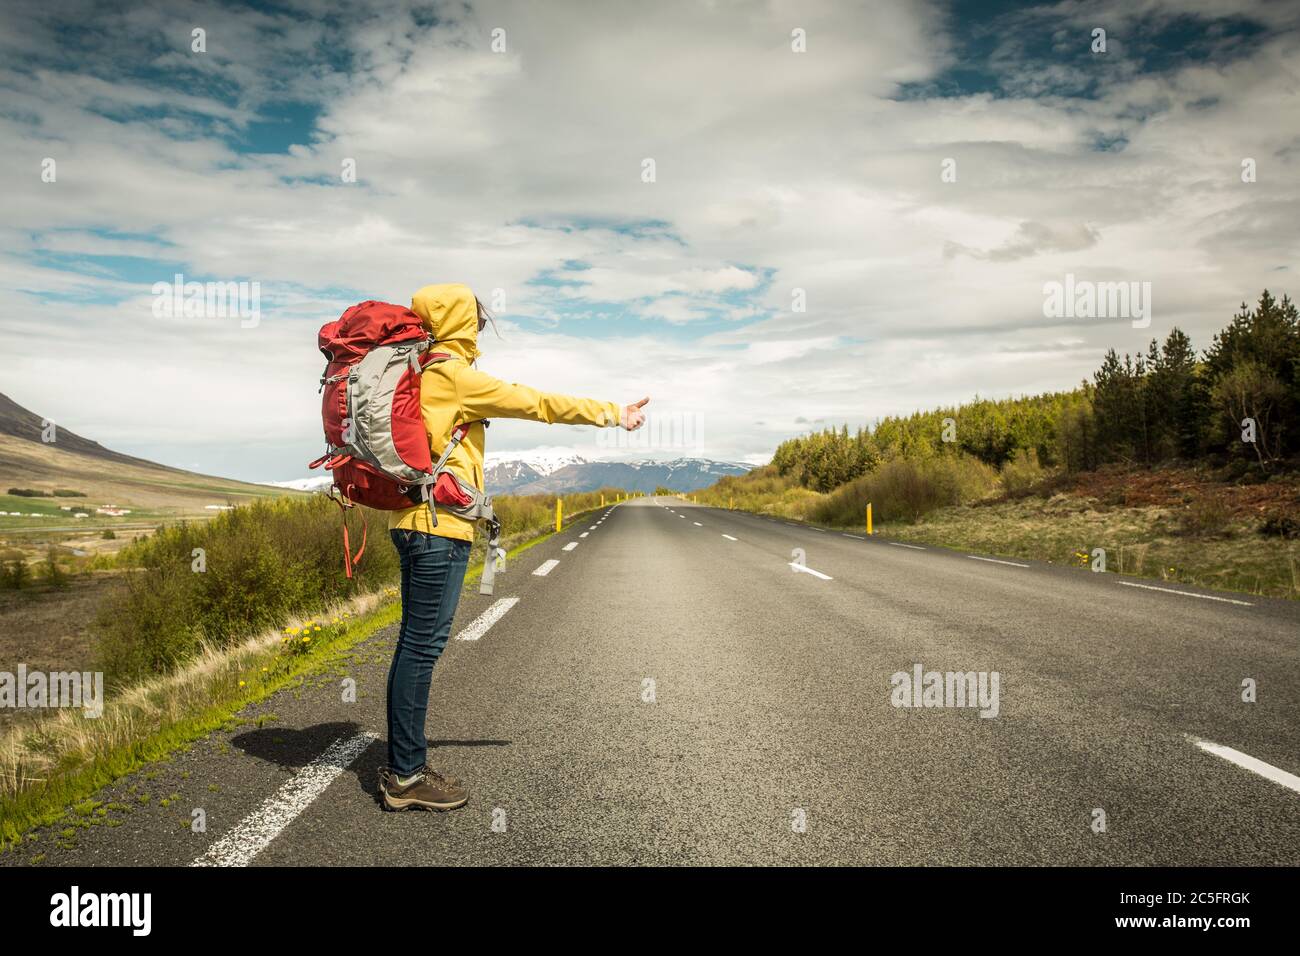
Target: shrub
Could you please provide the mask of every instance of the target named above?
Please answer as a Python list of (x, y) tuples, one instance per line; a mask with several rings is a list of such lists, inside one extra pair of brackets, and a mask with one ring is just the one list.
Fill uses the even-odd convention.
[(1003, 492), (1010, 498), (1022, 498), (1028, 496), (1045, 475), (1045, 471), (1040, 465), (1036, 451), (1029, 449), (1021, 449), (1013, 457), (1003, 464), (1000, 473), (1000, 480)]
[[(367, 545), (353, 580), (345, 577), (338, 507), (323, 496), (263, 500), (224, 513), (206, 523), (182, 523), (160, 529), (149, 538), (133, 542), (123, 551), (122, 563), (133, 566), (120, 593), (105, 606), (96, 623), (103, 669), (112, 681), (127, 680), (162, 673), (193, 656), (204, 643), (224, 648), (269, 627), (281, 628), (290, 619), (357, 592), (390, 581), (397, 575), (396, 551), (386, 543), (386, 514), (365, 513)], [(348, 517), (353, 549), (358, 548), (363, 535), (359, 513)]]
[(989, 494), (996, 487), (996, 474), (991, 467), (968, 455), (937, 456), (919, 461), (897, 458), (887, 462), (875, 471), (843, 486), (812, 508), (811, 516), (814, 521), (841, 526), (859, 525), (863, 522), (866, 505), (871, 502), (875, 520), (899, 520), (914, 522), (937, 508), (971, 502)]
[(47, 551), (45, 560), (42, 565), (43, 577), (46, 584), (59, 589), (66, 589), (69, 585), (70, 575), (58, 563), (56, 549), (51, 545)]
[(1215, 494), (1196, 499), (1179, 515), (1179, 529), (1182, 534), (1192, 536), (1214, 536), (1224, 534), (1231, 520), (1231, 512), (1223, 498)]
[(85, 493), (79, 491), (67, 489), (55, 489), (52, 493), (54, 497), (86, 497)]
[(1259, 527), (1259, 532), (1264, 535), (1281, 537), (1289, 539), (1295, 539), (1300, 538), (1300, 519), (1287, 515), (1272, 515), (1265, 519)]
[(8, 495), (23, 497), (48, 497), (48, 493), (38, 489), (26, 488), (8, 488)]
[(31, 574), (29, 567), (21, 557), (15, 557), (6, 562), (0, 570), (0, 587), (17, 590), (25, 587), (30, 582)]

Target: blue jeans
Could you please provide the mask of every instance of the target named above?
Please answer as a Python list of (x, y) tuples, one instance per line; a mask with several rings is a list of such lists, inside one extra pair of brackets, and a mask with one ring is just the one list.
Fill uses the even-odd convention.
[(469, 559), (471, 543), (415, 531), (396, 529), (389, 532), (400, 557), (402, 615), (398, 640), (387, 681), (388, 764), (391, 771), (406, 777), (426, 766), (425, 722), (433, 667), (446, 646)]

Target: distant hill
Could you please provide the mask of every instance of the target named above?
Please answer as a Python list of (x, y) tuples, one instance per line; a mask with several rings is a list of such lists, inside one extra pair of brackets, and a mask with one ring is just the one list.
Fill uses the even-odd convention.
[(516, 456), (489, 456), (485, 469), (485, 482), (490, 493), (520, 495), (569, 493), (594, 490), (606, 486), (623, 488), (631, 491), (652, 492), (659, 486), (685, 492), (707, 487), (723, 476), (744, 474), (750, 470), (749, 466), (697, 458), (683, 458), (666, 461), (590, 461), (574, 455), (530, 457), (527, 453)]
[[(135, 517), (211, 514), (216, 507), (244, 502), (257, 498), (294, 493), (293, 491), (189, 472), (117, 452), (59, 425), (51, 442), (42, 441), (42, 417), (0, 393), (0, 510), (60, 515), (62, 505), (79, 505), (92, 510), (110, 504), (130, 509)], [(63, 488), (83, 493), (85, 498), (16, 497), (6, 494), (10, 488), (33, 489), (48, 492)]]
[[(0, 434), (44, 444), (42, 436), (44, 429), (42, 417), (19, 405), (4, 394), (0, 394)], [(100, 444), (59, 426), (55, 433), (56, 444), (59, 449), (81, 455), (126, 464), (153, 467), (162, 467), (146, 460), (126, 455), (106, 448)]]

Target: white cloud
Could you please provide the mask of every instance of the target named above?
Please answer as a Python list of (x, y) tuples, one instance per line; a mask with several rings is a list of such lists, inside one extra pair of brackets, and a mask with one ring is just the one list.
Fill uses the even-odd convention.
[[(486, 341), (484, 368), (545, 388), (624, 400), (651, 393), (655, 408), (703, 416), (701, 455), (756, 459), (808, 420), (855, 423), (961, 398), (1068, 387), (1095, 368), (1106, 346), (1134, 349), (1179, 323), (1202, 347), (1240, 301), (1266, 286), (1285, 292), (1297, 259), (1297, 105), (1287, 73), (1299, 50), (1294, 20), (1272, 3), (1241, 8), (1268, 27), (1250, 56), (1145, 72), (1123, 54), (1129, 25), (1168, 22), (1171, 5), (1059, 3), (1012, 20), (995, 57), (1017, 94), (895, 99), (901, 82), (929, 82), (964, 54), (957, 22), (920, 3), (490, 4), (440, 8), (437, 24), (402, 5), (295, 4), (302, 17), (187, 4), (82, 13), (95, 35), (75, 57), (58, 27), (70, 14), (54, 5), (15, 4), (0, 12), (6, 109), (0, 113), (0, 198), (6, 210), (0, 269), (0, 329), (7, 347), (5, 391), (124, 451), (176, 445), (175, 458), (254, 478), (281, 474), (317, 447), (315, 328), (360, 295), (402, 301), (428, 281), (465, 281), (481, 292), (504, 289), (506, 342)], [(54, 268), (50, 256), (156, 256), (159, 247), (194, 277), (261, 281), (264, 317), (258, 329), (154, 320), (147, 285), (171, 275), (91, 279)], [(1067, 274), (1153, 282), (1156, 313), (1152, 327), (1043, 320), (1041, 284)], [(1117, 41), (1095, 98), (1062, 96), (1069, 72), (1029, 67), (1017, 27), (1044, 29), (1063, 48), (1097, 16)], [(314, 129), (290, 152), (250, 155), (233, 146), (270, 103), (319, 102)], [(591, 434), (502, 422), (491, 435), (505, 446), (594, 443)], [(90, 380), (105, 367), (124, 373), (91, 401), (57, 382)], [(582, 338), (576, 318), (621, 312), (612, 337)], [(182, 92), (124, 69), (141, 62), (187, 81)], [(188, 53), (190, 27), (208, 29), (207, 59)], [(807, 30), (808, 53), (789, 52), (790, 29)], [(1258, 160), (1259, 182), (1240, 182), (1242, 157)], [(58, 183), (40, 183), (40, 160), (57, 159)], [(360, 182), (339, 184), (341, 162), (355, 159)], [(492, 28), (506, 29), (507, 53), (489, 51)], [(791, 312), (792, 289), (806, 290), (808, 312)], [(640, 181), (643, 158), (656, 159), (657, 182)], [(943, 159), (957, 160), (957, 182), (940, 181)], [(256, 446), (256, 463), (226, 465)], [(552, 323), (544, 335), (522, 317)]]

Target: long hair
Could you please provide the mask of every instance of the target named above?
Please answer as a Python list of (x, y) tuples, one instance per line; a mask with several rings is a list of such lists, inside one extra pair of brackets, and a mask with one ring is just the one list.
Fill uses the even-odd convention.
[(501, 338), (492, 314), (477, 297), (475, 297), (478, 323), (477, 329), (480, 333), (485, 325), (491, 325), (494, 334), (499, 338)]

